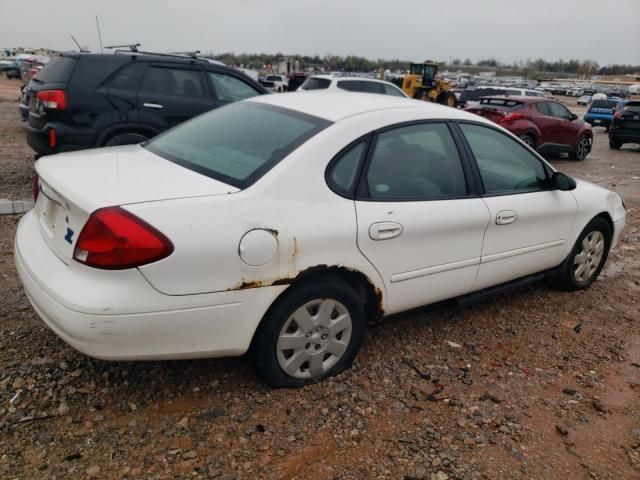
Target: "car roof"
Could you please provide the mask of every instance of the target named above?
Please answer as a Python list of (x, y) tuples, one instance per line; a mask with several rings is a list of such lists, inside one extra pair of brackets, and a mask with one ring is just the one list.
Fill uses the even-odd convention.
[(456, 109), (433, 103), (387, 95), (333, 91), (320, 90), (307, 92), (303, 95), (292, 92), (273, 95), (265, 95), (253, 97), (245, 101), (262, 103), (289, 109), (335, 122), (351, 116), (359, 115), (382, 110), (424, 110), (424, 119), (464, 119), (477, 121), (485, 123), (491, 123), (475, 115)]
[(351, 80), (356, 81), (366, 81), (394, 85), (390, 82), (385, 80), (369, 77), (365, 77), (344, 75), (343, 76), (326, 74), (325, 74), (318, 75), (313, 75), (308, 78), (318, 78), (331, 80), (342, 81), (347, 80), (347, 81)]

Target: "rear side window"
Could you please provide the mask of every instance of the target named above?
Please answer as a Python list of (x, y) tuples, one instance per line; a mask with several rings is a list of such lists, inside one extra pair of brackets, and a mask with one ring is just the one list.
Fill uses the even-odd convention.
[(196, 117), (154, 138), (146, 144), (146, 148), (159, 155), (184, 167), (240, 188), (245, 188), (252, 184), (290, 153), (331, 123), (326, 120), (279, 107), (252, 102), (236, 102)]
[(440, 123), (426, 123), (396, 128), (379, 134), (376, 139), (366, 175), (366, 192), (362, 192), (364, 197), (374, 200), (397, 201), (417, 201), (441, 198), (455, 198), (467, 195), (466, 183), (460, 157), (447, 125)]
[(367, 93), (384, 94), (383, 84), (376, 82), (372, 82), (364, 81), (362, 82), (363, 86), (363, 92)]
[(349, 195), (354, 187), (359, 164), (366, 149), (367, 142), (363, 141), (358, 143), (339, 155), (332, 163), (329, 170), (327, 178), (329, 184), (332, 189), (338, 193), (345, 195)]
[(109, 84), (109, 88), (136, 91), (144, 72), (145, 64), (137, 62), (132, 62), (120, 70), (111, 80)]
[(363, 82), (354, 80), (347, 80), (343, 81), (339, 81), (336, 86), (340, 89), (355, 92), (363, 92)]
[(404, 98), (405, 96), (402, 91), (390, 85), (383, 84), (384, 88), (385, 94), (395, 96), (402, 97)]
[(330, 86), (331, 80), (323, 78), (315, 78), (311, 77), (304, 81), (300, 87), (300, 89), (305, 90), (315, 90), (326, 89)]
[(523, 191), (534, 191), (543, 189), (547, 178), (546, 171), (541, 161), (532, 154), (524, 147), (513, 139), (503, 133), (488, 127), (462, 123), (460, 126), (471, 149), (480, 172), (486, 193), (491, 194), (502, 194), (517, 193)]
[(164, 95), (200, 98), (204, 97), (204, 87), (201, 73), (199, 71), (150, 66), (146, 70), (139, 90), (149, 93), (154, 93)]
[(231, 102), (238, 101), (257, 96), (259, 92), (243, 81), (234, 77), (220, 73), (209, 72), (209, 77), (213, 85), (217, 99), (223, 102)]
[(38, 73), (37, 80), (44, 83), (67, 83), (69, 80), (77, 61), (75, 58), (65, 57), (53, 57)]

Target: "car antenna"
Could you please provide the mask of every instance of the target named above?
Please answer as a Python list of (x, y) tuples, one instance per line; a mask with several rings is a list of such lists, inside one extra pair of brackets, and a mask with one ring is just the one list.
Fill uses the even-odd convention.
[(87, 52), (87, 50), (84, 50), (76, 39), (73, 35), (70, 35), (71, 38), (76, 45), (77, 45), (80, 52), (83, 53)]
[[(103, 78), (107, 79), (106, 78), (106, 68), (104, 58), (104, 53), (100, 27), (98, 15), (96, 15), (95, 20), (96, 18), (96, 22), (99, 42), (100, 46), (101, 56), (101, 60), (103, 71)], [(107, 92), (107, 96), (109, 93), (109, 89), (108, 82), (106, 86)]]

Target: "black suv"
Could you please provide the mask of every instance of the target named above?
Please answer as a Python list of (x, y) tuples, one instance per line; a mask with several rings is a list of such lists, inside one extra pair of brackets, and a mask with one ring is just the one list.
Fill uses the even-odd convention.
[(204, 112), (235, 101), (266, 93), (264, 88), (244, 74), (232, 68), (203, 59), (176, 55), (151, 54), (140, 52), (121, 52), (112, 54), (65, 53), (52, 59), (30, 82), (26, 96), (29, 108), (26, 140), (39, 156), (94, 147), (139, 143), (167, 129)]

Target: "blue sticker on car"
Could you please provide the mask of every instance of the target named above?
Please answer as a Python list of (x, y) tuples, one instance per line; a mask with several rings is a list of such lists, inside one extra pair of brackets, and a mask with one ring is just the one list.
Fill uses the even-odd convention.
[(69, 244), (72, 244), (73, 240), (74, 231), (70, 228), (67, 227), (67, 230), (65, 235), (64, 238)]

